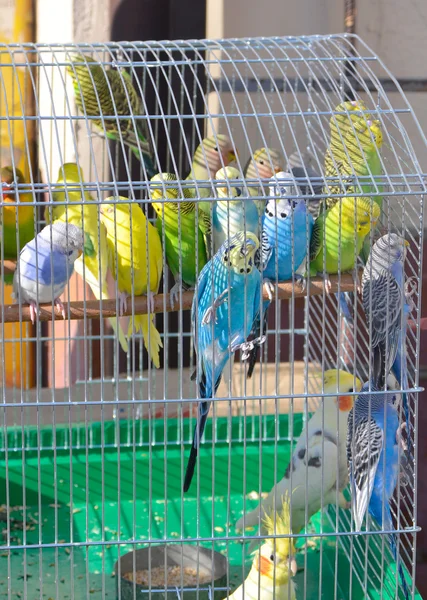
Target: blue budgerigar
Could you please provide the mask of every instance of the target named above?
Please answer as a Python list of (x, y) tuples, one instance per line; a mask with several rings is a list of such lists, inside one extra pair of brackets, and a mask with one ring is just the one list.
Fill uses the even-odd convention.
[(25, 245), (20, 254), (18, 268), (14, 273), (13, 290), (15, 299), (30, 303), (31, 319), (34, 324), (37, 308), (39, 303), (53, 302), (60, 310), (64, 319), (66, 318), (63, 305), (59, 298), (63, 292), (74, 270), (74, 262), (82, 254), (84, 243), (83, 231), (75, 225), (58, 222), (47, 226), (32, 240)]
[[(264, 300), (264, 314), (259, 316), (255, 323), (254, 336), (262, 339), (261, 333), (261, 322), (263, 322), (263, 332), (267, 324), (267, 311), (273, 296), (273, 289), (272, 282), (285, 281), (291, 279), (306, 257), (314, 221), (312, 215), (308, 212), (306, 203), (304, 199), (299, 200), (291, 197), (296, 195), (296, 189), (292, 182), (292, 177), (289, 173), (279, 172), (270, 182), (269, 194), (270, 198), (267, 203), (263, 219), (260, 269), (270, 300)], [(250, 355), (247, 377), (251, 378), (258, 353), (258, 346), (255, 346)]]
[(189, 459), (185, 476), (184, 491), (189, 489), (194, 472), (201, 438), (203, 434), (211, 402), (220, 383), (223, 370), (228, 360), (235, 351), (241, 349), (244, 359), (257, 341), (247, 342), (247, 338), (251, 332), (255, 318), (260, 309), (261, 276), (254, 263), (255, 254), (259, 247), (259, 242), (256, 236), (251, 233), (239, 232), (223, 244), (212, 260), (207, 263), (200, 274), (192, 307), (192, 320), (197, 358), (197, 377), (200, 399), (198, 417)]
[(212, 208), (212, 226), (214, 245), (214, 252), (217, 252), (223, 243), (240, 231), (244, 231), (252, 233), (259, 237), (259, 232), (260, 222), (258, 210), (256, 205), (252, 198), (245, 197), (242, 186), (232, 180), (242, 179), (242, 176), (236, 168), (228, 166), (216, 172), (216, 180), (229, 181), (228, 185), (221, 184), (217, 188), (218, 199), (214, 204)]
[[(362, 299), (368, 325), (371, 331), (371, 343), (373, 359), (373, 380), (376, 387), (382, 390), (390, 370), (403, 389), (408, 389), (407, 361), (406, 356), (406, 331), (410, 305), (405, 293), (405, 283), (404, 264), (408, 243), (405, 239), (395, 233), (388, 233), (377, 240), (373, 247), (363, 272), (362, 281)], [(407, 426), (409, 429), (409, 410), (406, 392), (403, 394), (403, 406)], [(411, 438), (408, 428), (408, 438), (409, 444)]]
[[(349, 414), (347, 440), (347, 454), (352, 501), (352, 509), (356, 531), (360, 531), (367, 510), (383, 530), (394, 530), (390, 504), (397, 484), (399, 473), (399, 444), (402, 444), (401, 435), (401, 428), (396, 407), (396, 396), (390, 392), (374, 394), (369, 391), (377, 391), (373, 384), (365, 383)], [(399, 563), (399, 573), (406, 598), (410, 598), (402, 567)], [(394, 558), (397, 562), (396, 534), (390, 534), (390, 545)]]

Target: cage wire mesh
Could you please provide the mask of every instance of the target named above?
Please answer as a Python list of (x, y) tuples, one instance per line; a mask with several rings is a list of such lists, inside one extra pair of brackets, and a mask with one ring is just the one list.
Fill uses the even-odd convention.
[[(414, 113), (389, 70), (358, 37), (338, 36), (69, 45), (1, 45), (0, 100), (1, 153), (2, 179), (2, 278), (9, 284), (15, 271), (21, 302), (10, 306), (2, 289), (2, 412), (0, 496), (3, 538), (0, 542), (0, 593), (9, 598), (134, 598), (167, 590), (168, 596), (226, 597), (266, 560), (271, 584), (245, 582), (247, 597), (278, 596), (296, 598), (415, 598), (416, 442), (424, 175), (413, 148), (427, 145)], [(348, 411), (363, 384), (375, 376), (374, 327), (365, 312), (359, 287), (363, 266), (355, 244), (357, 201), (352, 200), (351, 257), (359, 268), (359, 278), (347, 273), (339, 251), (338, 274), (316, 276), (303, 261), (297, 273), (297, 241), (307, 255), (312, 254), (311, 219), (335, 200), (339, 223), (344, 214), (343, 198), (369, 198), (364, 215), (369, 249), (380, 236), (392, 232), (406, 240), (404, 294), (398, 295), (398, 331), (404, 331), (406, 305), (411, 307), (406, 330), (407, 382), (399, 371), (384, 384), (394, 402), (380, 421), (394, 450), (382, 454), (376, 471), (397, 488), (382, 490), (382, 524), (369, 515), (361, 534), (355, 519), (355, 495), (347, 485), (346, 432)], [(279, 284), (279, 250), (275, 247), (273, 286), (262, 285), (266, 266), (266, 205), (275, 243), (280, 244), (279, 223), (288, 218), (291, 277)], [(217, 378), (219, 362), (223, 371), (200, 446), (192, 483), (185, 493), (182, 488), (201, 396)], [(248, 380), (246, 355), (251, 353), (252, 323), (263, 309), (268, 287), (273, 295), (260, 352), (253, 376)], [(288, 490), (291, 518), (265, 528), (262, 512), (253, 512), (277, 483), (282, 493), (272, 505), (279, 510)], [(32, 328), (24, 289), (28, 268), (43, 280), (34, 297), (42, 303)], [(368, 297), (367, 313), (381, 304), (389, 328), (394, 289), (389, 279), (381, 297)], [(53, 232), (31, 241), (48, 223), (69, 223), (62, 235), (62, 259), (56, 258)], [(296, 576), (282, 553), (291, 528), (295, 544)], [(223, 346), (214, 359), (207, 339), (222, 327)], [(333, 129), (343, 152), (325, 164)], [(375, 464), (375, 436), (364, 446), (369, 464)], [(347, 231), (344, 219), (334, 232), (340, 249)], [(349, 294), (350, 317), (335, 292)], [(260, 539), (260, 550), (252, 557), (247, 541)], [(390, 534), (397, 536), (397, 564), (389, 543)], [(383, 207), (377, 223), (372, 215), (380, 197)], [(12, 242), (20, 249), (31, 243), (18, 262)], [(298, 206), (305, 211), (302, 231), (297, 223)], [(216, 299), (208, 324), (199, 323)], [(16, 374), (14, 386), (7, 388), (8, 370)], [(23, 154), (15, 149), (17, 135), (23, 139)], [(54, 302), (61, 294), (65, 319)], [(224, 268), (223, 279), (203, 296)], [(393, 342), (391, 334), (384, 343), (386, 356)], [(330, 368), (343, 370), (331, 382)], [(243, 343), (226, 365), (227, 354)], [(327, 236), (325, 220), (317, 232)], [(377, 165), (362, 171), (368, 159)], [(362, 123), (366, 137), (356, 135)], [(26, 165), (21, 179), (16, 167)], [(254, 220), (251, 207), (261, 207)], [(167, 225), (176, 226), (175, 240)]]

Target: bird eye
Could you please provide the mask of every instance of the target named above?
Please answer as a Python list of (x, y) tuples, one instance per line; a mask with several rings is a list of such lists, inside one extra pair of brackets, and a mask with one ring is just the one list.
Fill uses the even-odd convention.
[(263, 160), (259, 160), (259, 164), (262, 165), (264, 165), (264, 161)]
[(353, 393), (354, 391), (353, 387), (352, 389), (351, 387), (348, 391), (350, 392), (348, 393)]
[(274, 555), (275, 554), (272, 554), (270, 555), (270, 559), (273, 563), (275, 558)]
[(215, 146), (214, 149), (216, 152), (219, 152), (219, 150), (217, 146)]
[(71, 256), (73, 254), (74, 250), (69, 250), (68, 252), (68, 256)]

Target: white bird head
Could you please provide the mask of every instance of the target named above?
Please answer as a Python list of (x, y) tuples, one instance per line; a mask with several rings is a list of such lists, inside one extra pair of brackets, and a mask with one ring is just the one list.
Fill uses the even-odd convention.
[(52, 224), (48, 225), (39, 233), (38, 237), (52, 247), (52, 251), (67, 255), (68, 262), (71, 264), (82, 254), (84, 245), (84, 236), (82, 230), (73, 224), (60, 222), (55, 222)]

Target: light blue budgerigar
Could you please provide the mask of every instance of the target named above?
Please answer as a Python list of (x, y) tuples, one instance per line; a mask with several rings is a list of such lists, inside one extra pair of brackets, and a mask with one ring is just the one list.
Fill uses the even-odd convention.
[[(279, 172), (270, 180), (269, 199), (266, 205), (262, 227), (260, 269), (266, 289), (270, 299), (263, 302), (264, 313), (255, 321), (254, 338), (261, 338), (261, 323), (263, 322), (262, 332), (266, 330), (268, 309), (273, 296), (273, 282), (279, 282), (289, 280), (294, 276), (306, 257), (314, 222), (312, 215), (307, 209), (307, 205), (304, 199), (296, 200), (296, 190), (291, 174), (284, 172)], [(248, 379), (252, 376), (258, 352), (258, 346), (255, 346), (250, 355), (247, 374)], [(295, 277), (303, 279), (300, 275)]]
[[(408, 388), (408, 380), (406, 350), (406, 338), (407, 322), (410, 310), (410, 302), (405, 293), (405, 284), (404, 263), (409, 243), (403, 238), (395, 233), (388, 233), (377, 240), (370, 253), (362, 275), (362, 300), (368, 326), (371, 332), (371, 344), (373, 360), (373, 383), (379, 389), (383, 389), (390, 370), (403, 390)], [(412, 453), (408, 401), (406, 391), (402, 396), (408, 436), (408, 442), (410, 454)]]
[(216, 253), (225, 241), (235, 235), (240, 231), (249, 232), (254, 234), (259, 238), (260, 220), (258, 210), (256, 205), (252, 198), (245, 197), (242, 186), (233, 180), (244, 178), (237, 169), (233, 167), (228, 166), (219, 170), (214, 177), (217, 180), (229, 181), (228, 185), (221, 184), (216, 187), (218, 199), (213, 205), (212, 210), (212, 229), (214, 245), (214, 252)]
[(261, 276), (254, 263), (259, 244), (257, 237), (251, 233), (238, 232), (235, 236), (225, 242), (211, 260), (205, 266), (200, 274), (192, 306), (192, 323), (197, 359), (197, 367), (196, 376), (201, 400), (198, 409), (198, 417), (184, 482), (184, 493), (189, 489), (194, 472), (201, 438), (203, 434), (211, 402), (220, 383), (223, 370), (228, 360), (236, 350), (241, 349), (243, 359), (247, 358), (247, 353), (258, 340), (246, 342), (252, 329), (254, 321), (260, 309)]
[[(388, 530), (394, 529), (390, 505), (399, 477), (399, 445), (404, 445), (401, 436), (401, 427), (396, 406), (396, 396), (392, 392), (375, 394), (376, 388), (368, 382), (364, 385), (349, 414), (347, 440), (347, 456), (349, 469), (352, 509), (356, 531), (360, 531), (367, 509), (381, 529)], [(396, 534), (390, 534), (390, 545), (396, 564), (398, 559), (397, 554)], [(399, 562), (399, 572), (405, 597), (409, 599), (409, 593), (401, 564)]]
[(61, 222), (56, 222), (47, 226), (32, 240), (25, 245), (20, 254), (18, 267), (14, 274), (13, 285), (14, 299), (23, 302), (30, 303), (31, 319), (34, 324), (37, 308), (39, 303), (53, 302), (60, 311), (64, 319), (66, 318), (63, 304), (59, 299), (65, 288), (74, 270), (74, 262), (82, 253), (84, 245), (84, 238), (82, 230), (74, 225)]

